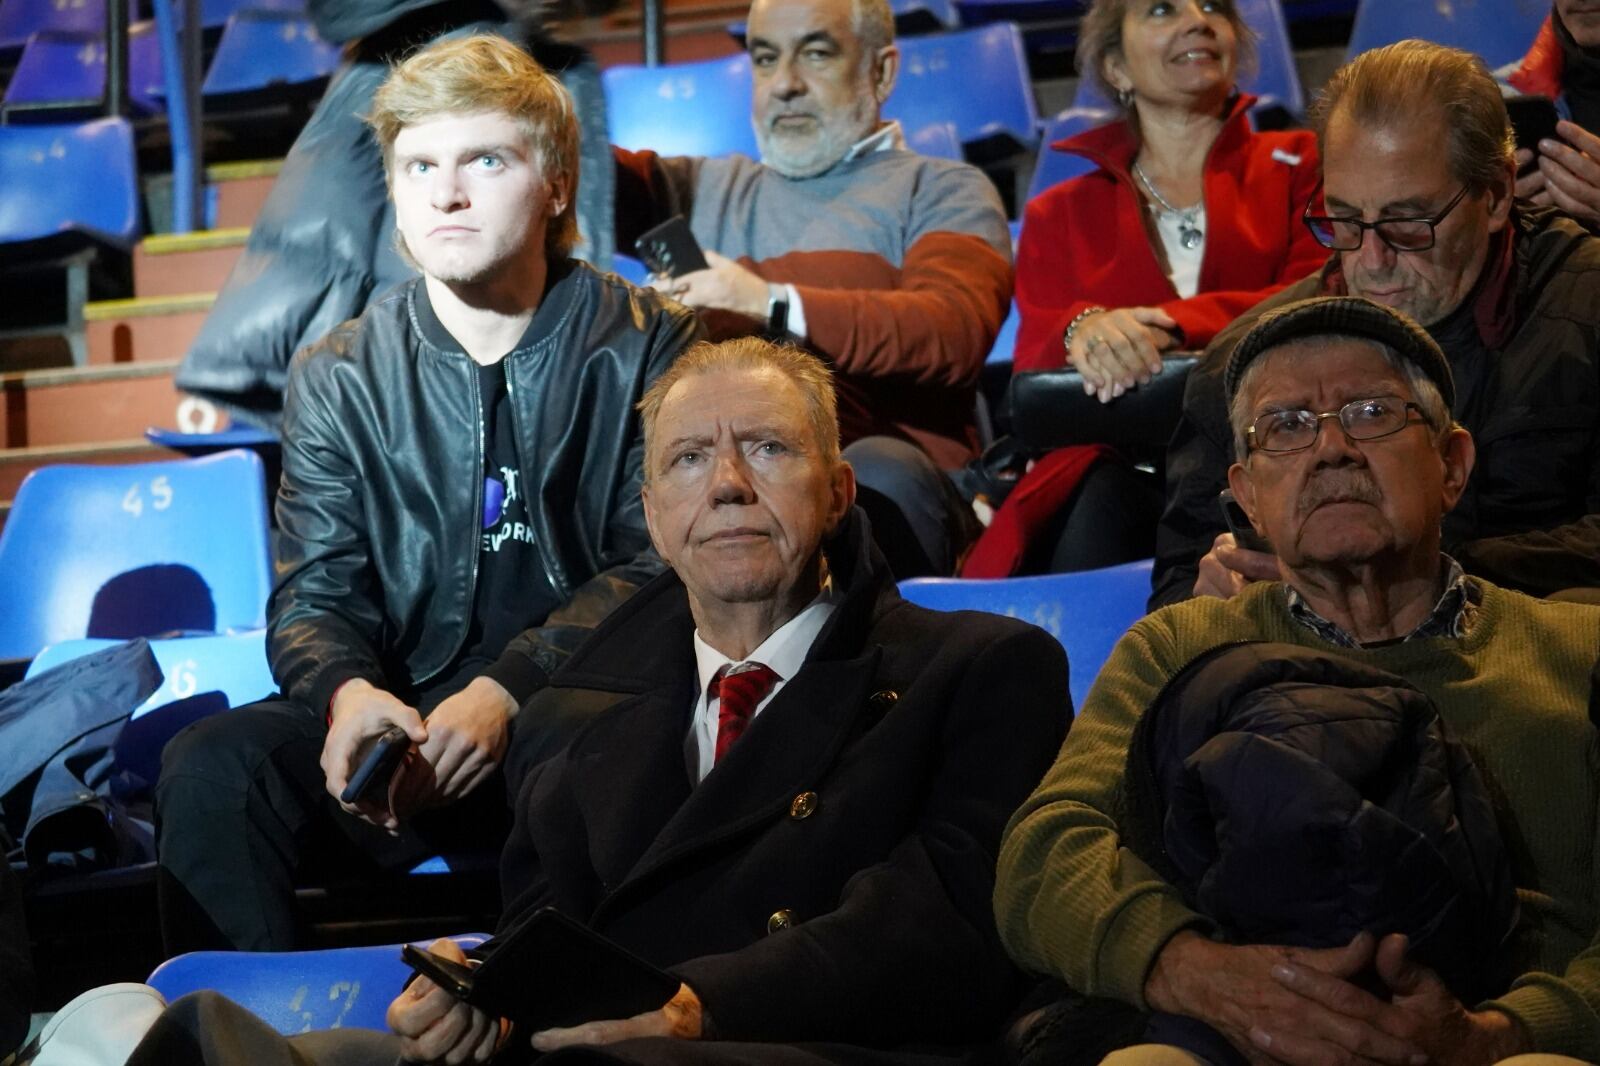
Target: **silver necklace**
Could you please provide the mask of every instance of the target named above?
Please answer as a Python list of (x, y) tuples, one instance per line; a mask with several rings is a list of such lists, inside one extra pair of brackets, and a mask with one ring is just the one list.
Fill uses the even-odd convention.
[(1197, 221), (1201, 204), (1181, 210), (1169, 203), (1142, 170), (1135, 160), (1132, 168), (1136, 177), (1166, 213), (1177, 216), (1180, 244), (1186, 249), (1191, 251), (1200, 246), (1204, 238), (1204, 234)]

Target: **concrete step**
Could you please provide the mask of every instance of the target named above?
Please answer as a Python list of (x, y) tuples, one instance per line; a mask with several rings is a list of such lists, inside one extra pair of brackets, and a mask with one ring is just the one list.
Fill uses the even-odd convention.
[(248, 227), (241, 226), (179, 234), (159, 234), (145, 238), (136, 246), (133, 257), (134, 289), (136, 297), (174, 296), (216, 291), (220, 289), (242, 251), (249, 232)]
[(125, 441), (140, 437), (148, 426), (187, 426), (197, 421), (193, 408), (201, 403), (178, 392), (172, 379), (178, 364), (176, 360), (94, 367), (40, 370), (0, 375), (0, 448), (8, 449), (98, 445), (108, 441)]
[(234, 228), (251, 226), (270, 191), (282, 166), (282, 159), (218, 163), (207, 167), (205, 173), (206, 182), (214, 189), (215, 205), (212, 223), (217, 228)]
[(215, 298), (215, 292), (206, 292), (174, 296), (147, 297), (91, 302), (85, 305), (86, 333), (90, 365), (98, 365), (175, 360), (181, 358), (195, 339)]

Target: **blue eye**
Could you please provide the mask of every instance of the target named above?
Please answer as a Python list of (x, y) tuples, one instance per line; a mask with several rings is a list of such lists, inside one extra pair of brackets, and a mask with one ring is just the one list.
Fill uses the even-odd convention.
[(504, 164), (499, 156), (492, 154), (485, 154), (477, 158), (478, 162), (487, 169), (498, 169)]

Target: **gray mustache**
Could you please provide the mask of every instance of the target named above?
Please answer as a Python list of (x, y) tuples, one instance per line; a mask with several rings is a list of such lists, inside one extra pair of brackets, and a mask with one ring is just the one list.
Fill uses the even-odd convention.
[(1375, 504), (1381, 501), (1381, 493), (1367, 472), (1355, 470), (1338, 470), (1327, 472), (1305, 486), (1300, 495), (1300, 511), (1304, 513), (1331, 501), (1350, 501)]

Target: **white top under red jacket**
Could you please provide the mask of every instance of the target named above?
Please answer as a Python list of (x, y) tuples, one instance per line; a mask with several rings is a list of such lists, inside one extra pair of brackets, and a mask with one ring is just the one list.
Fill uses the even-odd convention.
[(1098, 127), (1050, 146), (1090, 158), (1100, 169), (1054, 186), (1028, 204), (1017, 257), (1015, 298), (1021, 317), (1013, 364), (1018, 371), (1055, 368), (1064, 365), (1063, 331), (1085, 307), (1159, 306), (1180, 324), (1180, 348), (1198, 350), (1235, 317), (1272, 293), (1320, 268), (1329, 255), (1302, 224), (1301, 215), (1321, 181), (1315, 138), (1309, 131), (1255, 132), (1248, 111), (1256, 98), (1241, 93), (1232, 102), (1227, 120), (1207, 156), (1204, 169), (1205, 243), (1197, 296), (1181, 299), (1159, 261), (1142, 216), (1146, 209), (1129, 172), (1138, 147), (1137, 133), (1125, 119)]

